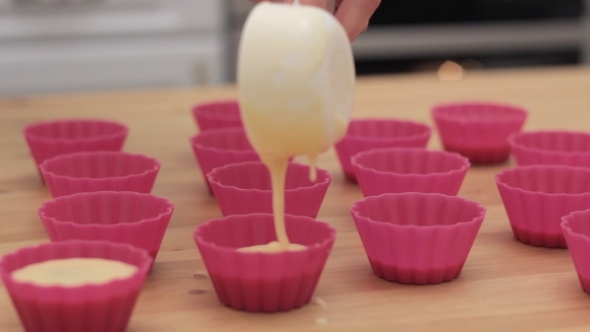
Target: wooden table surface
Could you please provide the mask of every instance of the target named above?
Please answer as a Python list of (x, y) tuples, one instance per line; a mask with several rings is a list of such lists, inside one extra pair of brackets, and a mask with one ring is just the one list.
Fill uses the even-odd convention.
[[(185, 90), (164, 90), (7, 98), (0, 99), (0, 256), (18, 248), (49, 241), (35, 209), (52, 197), (40, 181), (21, 132), (24, 126), (36, 121), (60, 118), (82, 117), (115, 119), (130, 125), (130, 135), (125, 146), (126, 151), (142, 153), (158, 158), (163, 163), (153, 193), (168, 198), (177, 205), (153, 270), (146, 282), (129, 325), (129, 331), (343, 331), (348, 330), (449, 331), (590, 331), (590, 297), (581, 290), (567, 250), (537, 248), (514, 241), (493, 177), (496, 172), (514, 165), (512, 160), (502, 165), (471, 167), (458, 195), (478, 202), (487, 208), (487, 215), (461, 276), (452, 282), (428, 286), (402, 285), (385, 281), (373, 275), (349, 212), (351, 205), (362, 197), (359, 187), (345, 182), (333, 151), (320, 157), (319, 166), (328, 169), (334, 177), (318, 217), (339, 229), (338, 237), (315, 293), (326, 305), (311, 304), (288, 313), (256, 314), (240, 312), (222, 306), (217, 299), (191, 235), (195, 226), (221, 215), (214, 199), (208, 194), (188, 142), (188, 137), (196, 133), (196, 127), (189, 112), (191, 104), (213, 99), (236, 97), (235, 87)], [(511, 71), (468, 72), (461, 81), (440, 82), (435, 74), (359, 78), (354, 117), (392, 117), (416, 120), (432, 124), (428, 110), (434, 103), (457, 100), (480, 100), (501, 101), (521, 105), (531, 111), (524, 130), (547, 128), (558, 129), (590, 130), (590, 68), (555, 68)], [(0, 332), (22, 331), (18, 318), (5, 291), (0, 290)], [(428, 148), (440, 149), (440, 141), (434, 133)]]

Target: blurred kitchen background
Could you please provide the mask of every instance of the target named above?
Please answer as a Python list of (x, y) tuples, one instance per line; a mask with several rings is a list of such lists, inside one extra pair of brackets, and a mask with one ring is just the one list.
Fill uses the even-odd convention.
[[(235, 79), (235, 61), (240, 30), (252, 4), (246, 0), (0, 0), (0, 95), (172, 87), (222, 84)], [(451, 64), (452, 70), (590, 64), (590, 20), (585, 9), (590, 4), (590, 0), (382, 0), (382, 4), (373, 18), (369, 29), (353, 45), (359, 75), (440, 70), (442, 63)]]

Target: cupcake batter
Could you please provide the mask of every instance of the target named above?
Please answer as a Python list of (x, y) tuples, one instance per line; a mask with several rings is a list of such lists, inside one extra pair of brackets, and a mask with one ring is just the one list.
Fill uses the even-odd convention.
[(289, 245), (285, 248), (277, 241), (273, 241), (267, 244), (251, 246), (247, 247), (239, 248), (238, 251), (245, 252), (257, 252), (276, 253), (286, 251), (301, 251), (307, 248), (306, 246), (298, 244), (292, 243), (287, 244)]
[(136, 266), (119, 261), (96, 258), (70, 258), (66, 259), (56, 259), (28, 265), (20, 269), (14, 271), (12, 274), (13, 279), (18, 282), (29, 282), (39, 286), (43, 286), (47, 287), (52, 286), (74, 287), (92, 284), (100, 284), (107, 283), (116, 279), (123, 279), (132, 276), (138, 269)]
[(311, 166), (310, 177), (314, 182), (316, 178), (315, 164), (318, 154), (324, 152), (345, 135), (352, 110), (355, 78), (354, 65), (350, 43), (345, 31), (335, 18), (324, 10), (310, 6), (301, 6), (297, 1), (292, 5), (265, 2), (256, 6), (247, 20), (242, 37), (239, 54), (238, 71), (239, 95), (244, 126), (249, 139), (263, 162), (269, 169), (272, 185), (274, 222), (278, 243), (243, 250), (274, 252), (285, 250), (293, 250), (286, 233), (284, 217), (284, 199), (285, 179), (288, 161), (292, 156), (303, 155), (308, 156)]

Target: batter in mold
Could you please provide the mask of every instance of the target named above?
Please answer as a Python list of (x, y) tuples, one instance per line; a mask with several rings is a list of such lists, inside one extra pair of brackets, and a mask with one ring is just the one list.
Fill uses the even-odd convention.
[(28, 282), (38, 286), (43, 286), (48, 287), (52, 286), (75, 287), (86, 285), (94, 285), (107, 283), (117, 279), (124, 279), (133, 275), (138, 269), (136, 266), (119, 261), (97, 258), (69, 258), (65, 259), (56, 259), (28, 265), (20, 269), (14, 271), (12, 274), (13, 279), (18, 282)]

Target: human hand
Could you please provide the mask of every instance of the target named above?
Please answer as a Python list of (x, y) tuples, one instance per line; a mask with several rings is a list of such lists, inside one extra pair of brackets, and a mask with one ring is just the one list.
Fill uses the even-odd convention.
[[(361, 33), (367, 29), (369, 20), (379, 5), (382, 0), (335, 0), (336, 7), (335, 10), (334, 15), (344, 27), (351, 42), (355, 40)], [(306, 5), (311, 5), (327, 9), (330, 2), (329, 0), (300, 0), (300, 3)], [(271, 0), (272, 2), (293, 3), (293, 0)], [(260, 2), (265, 0), (250, 0), (256, 2)]]

